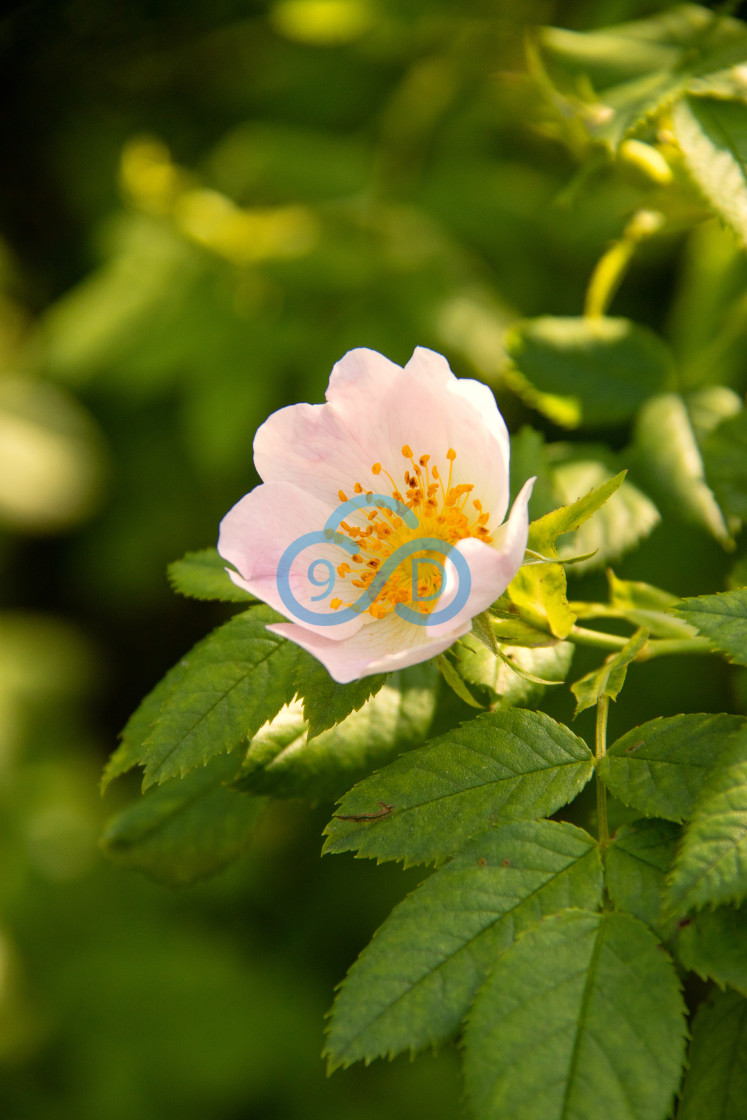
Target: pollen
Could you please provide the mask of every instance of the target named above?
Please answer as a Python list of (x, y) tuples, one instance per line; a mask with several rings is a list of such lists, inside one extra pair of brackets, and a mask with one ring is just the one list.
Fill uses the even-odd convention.
[[(356, 553), (337, 567), (337, 575), (359, 593), (370, 588), (389, 559), (401, 547), (419, 538), (434, 537), (451, 545), (471, 536), (487, 543), (493, 542), (488, 527), (490, 519), (479, 498), (473, 497), (474, 484), (461, 478), (456, 466), (457, 452), (451, 447), (437, 455), (424, 452), (415, 456), (410, 444), (404, 444), (400, 450), (408, 464), (405, 468), (393, 466), (388, 471), (380, 460), (370, 467), (372, 476), (383, 476), (388, 480), (392, 497), (415, 514), (418, 521), (417, 527), (410, 525), (392, 509), (382, 503), (360, 510), (339, 525), (356, 547)], [(367, 607), (371, 619), (384, 620), (401, 602), (425, 616), (437, 607), (443, 554), (422, 549), (422, 554), (412, 553), (390, 574)], [(374, 491), (367, 487), (364, 480), (353, 481), (352, 491), (374, 502)], [(417, 559), (417, 579), (413, 580), (413, 559)], [(331, 600), (332, 609), (337, 610), (342, 600)], [(345, 491), (340, 489), (340, 500), (346, 500)], [(351, 590), (353, 600), (359, 596)]]

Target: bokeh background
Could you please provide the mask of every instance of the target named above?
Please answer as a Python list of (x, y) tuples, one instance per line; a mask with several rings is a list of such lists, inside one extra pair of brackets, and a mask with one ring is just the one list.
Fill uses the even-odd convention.
[[(172, 595), (165, 566), (186, 551), (213, 545), (222, 514), (257, 481), (250, 454), (254, 430), (271, 410), (299, 400), (320, 401), (332, 365), (349, 347), (370, 346), (403, 363), (418, 344), (447, 353), (455, 371), (493, 384), (513, 431), (530, 422), (551, 441), (577, 438), (526, 407), (506, 382), (503, 329), (520, 316), (579, 314), (594, 263), (657, 186), (635, 166), (610, 166), (588, 188), (578, 178), (579, 154), (526, 70), (526, 31), (542, 22), (582, 30), (644, 15), (665, 5), (626, 0), (31, 0), (10, 4), (0, 22), (0, 571), (0, 1111), (6, 1120), (254, 1120), (455, 1118), (462, 1109), (455, 1052), (325, 1076), (319, 1053), (332, 989), (382, 917), (418, 876), (341, 857), (319, 860), (320, 834), (330, 808), (281, 803), (263, 820), (246, 859), (208, 884), (172, 891), (106, 862), (97, 845), (102, 823), (137, 787), (124, 781), (100, 799), (99, 773), (129, 713), (168, 666), (226, 613)], [(641, 251), (615, 310), (666, 333), (684, 363), (702, 360), (720, 297), (744, 290), (745, 268), (729, 236), (712, 224), (687, 234), (674, 230)], [(685, 594), (717, 590), (731, 561), (717, 543), (674, 519), (661, 525), (620, 570)], [(639, 716), (728, 705), (720, 669), (655, 669), (639, 686)], [(721, 379), (743, 391), (744, 307), (719, 355)], [(583, 432), (619, 451), (629, 432)]]

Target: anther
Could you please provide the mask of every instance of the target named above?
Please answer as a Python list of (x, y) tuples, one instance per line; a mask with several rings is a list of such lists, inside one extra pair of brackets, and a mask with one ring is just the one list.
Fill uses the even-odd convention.
[(381, 463), (378, 462), (372, 465), (371, 470), (374, 475), (378, 475), (381, 473), (382, 469)]
[(403, 457), (408, 459), (412, 459), (413, 455), (412, 450), (409, 445), (405, 444), (401, 449)]

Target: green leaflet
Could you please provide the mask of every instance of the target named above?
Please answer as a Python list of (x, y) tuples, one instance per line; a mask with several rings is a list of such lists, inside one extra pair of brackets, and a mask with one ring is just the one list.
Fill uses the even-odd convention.
[(248, 604), (254, 599), (252, 595), (232, 582), (226, 570), (226, 561), (220, 556), (215, 548), (208, 548), (186, 553), (184, 557), (169, 564), (167, 571), (169, 582), (175, 591), (185, 596), (202, 600), (217, 600)]
[(206, 766), (190, 773), (185, 778), (172, 780), (151, 791), (110, 819), (102, 836), (101, 845), (106, 855), (119, 864), (144, 872), (159, 881), (171, 885), (185, 885), (216, 873), (235, 860), (244, 852), (265, 803), (264, 799), (248, 797), (227, 789), (225, 784), (235, 774), (236, 760), (224, 755), (216, 755)]
[(747, 665), (747, 587), (711, 595), (683, 599), (676, 609), (676, 613), (697, 628), (701, 634), (710, 639), (714, 646), (726, 654), (732, 660), (741, 665)]
[(675, 968), (651, 932), (629, 915), (569, 910), (541, 921), (498, 958), (493, 973), (476, 998), (465, 1035), (465, 1080), (475, 1113), (482, 1120), (505, 1120), (510, 1117), (532, 1120), (664, 1120), (679, 1082), (684, 1049), (685, 1028), (684, 1009)]
[(543, 317), (519, 322), (506, 335), (506, 347), (515, 367), (516, 388), (528, 402), (558, 422), (575, 428), (578, 424), (597, 425), (617, 424), (632, 416), (645, 399), (664, 388), (672, 373), (673, 361), (666, 344), (653, 332), (625, 318), (588, 317), (564, 318)]
[(535, 922), (568, 906), (595, 908), (601, 900), (601, 863), (596, 842), (579, 828), (550, 821), (516, 821), (474, 839), (456, 858), (425, 881), (392, 912), (348, 973), (336, 998), (329, 1027), (326, 1050), (331, 1068), (439, 1045), (458, 1032), (460, 1022), (500, 952)]
[(676, 933), (672, 941), (673, 950), (684, 967), (697, 973), (702, 977), (713, 979), (721, 986), (727, 985), (747, 996), (747, 907), (734, 908), (726, 906), (712, 910), (707, 908), (699, 911), (678, 923)]
[(700, 191), (723, 221), (731, 228), (743, 245), (747, 248), (747, 105), (743, 100), (689, 96), (682, 98), (672, 110), (672, 126), (687, 168)]
[[(455, 646), (456, 666), (466, 680), (487, 689), (494, 701), (501, 708), (520, 705), (527, 705), (538, 700), (545, 691), (545, 687), (522, 677), (474, 637), (468, 635)], [(569, 671), (575, 649), (573, 643), (556, 641), (553, 645), (535, 648), (502, 645), (502, 652), (522, 670), (546, 681), (564, 681)]]
[(648, 631), (641, 629), (634, 634), (622, 649), (608, 657), (600, 668), (589, 673), (570, 686), (577, 700), (575, 715), (593, 706), (604, 696), (612, 700), (616, 699), (625, 682), (628, 668), (648, 640)]
[(636, 422), (633, 449), (647, 489), (651, 491), (658, 504), (667, 504), (683, 519), (704, 529), (723, 544), (730, 545), (731, 538), (722, 512), (705, 478), (704, 465), (685, 400), (678, 394), (668, 393), (648, 399), (639, 412)]
[(663, 932), (660, 919), (665, 878), (673, 862), (680, 829), (669, 821), (643, 819), (617, 829), (604, 854), (605, 884), (615, 908), (620, 911), (628, 912), (648, 926), (656, 933)]
[(684, 835), (670, 880), (667, 898), (671, 913), (683, 914), (692, 908), (741, 901), (747, 894), (747, 731), (741, 730), (720, 757), (696, 801), (691, 821)]
[(204, 764), (214, 755), (231, 751), (246, 737), (252, 735), (294, 696), (298, 647), (266, 630), (265, 624), (279, 620), (279, 616), (267, 606), (260, 605), (233, 618), (197, 645), (182, 661), (183, 671), (165, 698), (137, 760), (145, 768), (143, 788), (180, 776)]
[(593, 909), (601, 902), (602, 870), (597, 844), (588, 834), (570, 824), (545, 821), (522, 821), (509, 824), (476, 838), (442, 869), (436, 872), (396, 907), (348, 973), (333, 1007), (326, 1048), (331, 1068), (438, 1045), (454, 1035), (475, 994), (498, 956), (519, 934), (546, 915), (570, 906)]
[(300, 702), (295, 702), (281, 710), (275, 718), (259, 730), (250, 743), (233, 786), (239, 789), (280, 797), (301, 797), (308, 801), (333, 800), (376, 767), (389, 762), (396, 754), (421, 744), (427, 735), (435, 710), (438, 675), (431, 662), (389, 674), (383, 687), (356, 712), (351, 713), (343, 722), (309, 740)]
[(715, 714), (681, 714), (670, 717), (660, 717), (633, 729), (613, 743), (598, 764), (598, 775), (613, 795), (624, 803), (648, 815), (680, 823), (691, 816), (698, 796), (710, 772), (727, 747), (732, 737), (746, 723), (742, 717), (719, 713)]
[(326, 828), (325, 852), (357, 851), (360, 856), (404, 860), (405, 864), (439, 862), (460, 849), (464, 842), (493, 823), (549, 815), (574, 797), (590, 777), (594, 762), (586, 744), (568, 729), (543, 713), (513, 709), (484, 713), (401, 758), (355, 786), (340, 802), (339, 811)]
[[(558, 639), (567, 637), (575, 622), (575, 616), (569, 607), (566, 592), (566, 577), (562, 565), (550, 563), (523, 567), (509, 586), (508, 594), (512, 601), (531, 622), (535, 621), (540, 629), (549, 629)], [(563, 534), (577, 530), (623, 483), (626, 472), (620, 472), (601, 486), (591, 491), (571, 504), (552, 511), (530, 525), (529, 529), (528, 548), (548, 558), (558, 557), (556, 541)]]
[(300, 658), (296, 678), (296, 692), (303, 700), (303, 715), (308, 724), (308, 739), (311, 740), (324, 731), (340, 723), (353, 712), (359, 710), (366, 701), (380, 690), (387, 678), (387, 674), (379, 674), (343, 685), (334, 681), (321, 663), (312, 657)]
[(711, 994), (700, 1007), (694, 1021), (692, 1030), (693, 1036), (688, 1058), (688, 1067), (682, 1089), (678, 1120), (708, 1120), (712, 1117), (722, 1120), (743, 1120), (745, 1103), (747, 1099), (747, 1000), (735, 992), (716, 992)]
[(697, 631), (679, 619), (673, 618), (668, 609), (679, 602), (677, 596), (644, 582), (621, 580), (609, 568), (607, 572), (610, 607), (636, 626), (647, 629), (652, 637), (661, 638), (680, 638), (694, 635)]
[(703, 455), (707, 477), (721, 506), (727, 515), (747, 522), (747, 410), (743, 410), (736, 415), (727, 419), (712, 431), (703, 442)]

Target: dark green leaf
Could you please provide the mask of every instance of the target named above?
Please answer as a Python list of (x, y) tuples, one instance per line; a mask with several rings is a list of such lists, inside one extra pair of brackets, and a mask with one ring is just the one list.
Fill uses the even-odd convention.
[(351, 713), (343, 722), (308, 741), (301, 703), (296, 701), (284, 709), (252, 739), (235, 783), (237, 788), (279, 797), (300, 797), (311, 801), (333, 800), (376, 767), (389, 762), (396, 754), (421, 744), (427, 736), (435, 709), (438, 675), (431, 662), (391, 673), (382, 688), (356, 712)]
[(672, 126), (686, 165), (699, 189), (718, 215), (732, 229), (743, 245), (747, 248), (747, 105), (743, 100), (687, 96), (678, 101), (672, 112)]
[(235, 617), (196, 646), (182, 661), (185, 671), (164, 701), (150, 735), (144, 744), (140, 761), (145, 767), (144, 788), (187, 773), (204, 764), (214, 755), (231, 751), (244, 739), (251, 736), (294, 695), (298, 647), (267, 630), (265, 625), (279, 620), (279, 616), (268, 607), (261, 605)]
[(593, 706), (604, 696), (615, 701), (625, 682), (628, 668), (648, 640), (648, 631), (643, 629), (637, 631), (619, 651), (607, 657), (603, 665), (572, 684), (571, 689), (577, 700), (575, 715)]
[(308, 739), (311, 740), (324, 731), (342, 722), (353, 712), (359, 710), (366, 701), (380, 690), (386, 679), (386, 674), (378, 674), (342, 685), (332, 679), (324, 666), (313, 657), (300, 659), (296, 675), (296, 691), (303, 701), (303, 715), (308, 724)]
[(684, 599), (675, 610), (678, 615), (697, 628), (699, 632), (710, 640), (716, 648), (728, 655), (729, 658), (739, 664), (747, 666), (747, 587), (723, 593)]
[(513, 709), (483, 714), (410, 753), (360, 783), (342, 799), (338, 813), (326, 828), (325, 852), (357, 851), (360, 856), (373, 856), (379, 860), (402, 859), (406, 863), (439, 862), (458, 850), (465, 841), (492, 823), (548, 815), (573, 798), (589, 779), (594, 764), (587, 745), (567, 728), (542, 713)]
[(213, 547), (194, 552), (188, 552), (182, 559), (172, 562), (168, 567), (168, 576), (170, 584), (175, 591), (185, 596), (202, 600), (218, 600), (231, 602), (250, 603), (255, 597), (232, 582), (226, 570), (226, 562)]
[(605, 853), (605, 882), (611, 899), (616, 909), (630, 913), (658, 933), (663, 932), (660, 918), (665, 878), (673, 861), (680, 830), (677, 826), (667, 821), (655, 820), (640, 820), (617, 829)]
[(542, 821), (512, 823), (479, 836), (395, 908), (348, 974), (335, 1001), (326, 1049), (333, 1067), (438, 1045), (456, 1033), (461, 1019), (497, 957), (523, 931), (546, 915), (569, 906), (592, 909), (601, 901), (602, 873), (598, 847), (588, 834), (571, 825)]
[(721, 713), (717, 714), (681, 714), (670, 717), (661, 717), (633, 729), (612, 744), (598, 766), (598, 775), (616, 798), (650, 816), (661, 817), (680, 823), (692, 815), (696, 799), (712, 769), (725, 750), (734, 734), (745, 722), (741, 717)]
[(735, 992), (712, 992), (701, 1006), (695, 1018), (692, 1030), (693, 1036), (688, 1058), (688, 1067), (682, 1090), (677, 1120), (744, 1120), (744, 1109), (747, 1098), (747, 1000)]
[(747, 731), (743, 730), (736, 734), (719, 759), (697, 799), (691, 822), (684, 835), (669, 884), (668, 900), (672, 913), (685, 913), (692, 908), (741, 901), (747, 894)]
[(547, 918), (526, 933), (498, 959), (490, 978), (477, 995), (465, 1036), (465, 1078), (475, 1114), (483, 1120), (545, 1120), (549, 1117), (567, 1120), (664, 1120), (680, 1079), (685, 1033), (684, 1007), (674, 966), (651, 932), (629, 915), (570, 910)]
[(622, 318), (560, 318), (543, 317), (519, 323), (508, 332), (506, 344), (519, 376), (516, 387), (529, 403), (561, 423), (566, 413), (568, 426), (617, 424), (632, 416), (645, 399), (664, 388), (672, 373), (672, 358), (665, 344), (651, 331)]
[(235, 773), (236, 761), (226, 756), (216, 756), (204, 767), (194, 771), (182, 779), (174, 779), (151, 791), (113, 817), (106, 826), (101, 842), (104, 852), (117, 863), (146, 873), (159, 881), (172, 885), (184, 885), (216, 873), (235, 860), (244, 852), (265, 802), (261, 799), (248, 797), (227, 789), (225, 784)]
[(720, 907), (714, 910), (704, 909), (682, 920), (678, 925), (672, 947), (684, 967), (718, 983), (738, 989), (743, 995), (747, 995), (747, 908)]

